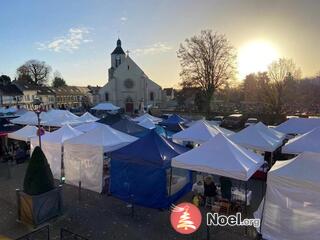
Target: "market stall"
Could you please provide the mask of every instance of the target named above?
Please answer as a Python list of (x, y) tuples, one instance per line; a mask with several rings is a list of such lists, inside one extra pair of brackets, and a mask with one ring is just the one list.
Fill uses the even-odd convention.
[(315, 153), (305, 152), (290, 160), (277, 162), (268, 173), (266, 194), (258, 209), (254, 214), (255, 218), (261, 219), (261, 225), (258, 229), (262, 235), (263, 239), (281, 239), (300, 240), (302, 239), (315, 240), (319, 239), (320, 233), (319, 222), (320, 224), (320, 207), (319, 203), (320, 193), (320, 177), (319, 173), (320, 161), (320, 153)]
[(167, 208), (191, 189), (191, 175), (189, 171), (175, 168), (171, 168), (171, 159), (176, 156), (187, 151), (187, 149), (173, 142), (158, 135), (154, 130), (147, 135), (125, 147), (111, 153), (111, 180), (110, 191), (112, 195), (127, 202), (153, 208)]
[[(109, 177), (107, 166), (108, 162), (107, 153), (125, 146), (137, 140), (136, 138), (116, 130), (106, 125), (102, 124), (101, 125), (81, 135), (65, 141), (64, 148), (65, 181), (69, 184), (76, 186), (80, 183), (82, 188), (88, 189), (100, 193), (102, 192), (105, 184), (105, 180)], [(106, 170), (104, 173), (104, 165)]]

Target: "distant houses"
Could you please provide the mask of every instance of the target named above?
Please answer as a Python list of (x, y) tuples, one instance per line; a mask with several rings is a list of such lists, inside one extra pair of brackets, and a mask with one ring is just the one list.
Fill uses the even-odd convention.
[(11, 82), (0, 83), (0, 107), (19, 106), (28, 109), (32, 109), (33, 105), (33, 100), (36, 98), (40, 99), (44, 108), (48, 110), (52, 108), (75, 109), (82, 108), (88, 108), (95, 105), (100, 102), (100, 98), (99, 94), (100, 86), (89, 86), (85, 87), (79, 86), (65, 86), (57, 88), (46, 86), (39, 86), (32, 82), (28, 81), (21, 81), (15, 80)]

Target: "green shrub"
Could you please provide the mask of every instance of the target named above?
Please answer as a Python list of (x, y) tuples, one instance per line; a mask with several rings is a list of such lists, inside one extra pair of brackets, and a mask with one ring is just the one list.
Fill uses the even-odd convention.
[(39, 146), (37, 146), (34, 150), (31, 157), (25, 176), (24, 181), (24, 192), (30, 195), (38, 195), (49, 191), (53, 189), (54, 189), (54, 182), (52, 173), (49, 165), (45, 156), (43, 152)]

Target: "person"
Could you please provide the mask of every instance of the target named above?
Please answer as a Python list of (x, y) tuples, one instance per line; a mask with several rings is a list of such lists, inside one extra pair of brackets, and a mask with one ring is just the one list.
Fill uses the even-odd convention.
[(220, 177), (221, 193), (222, 198), (226, 199), (230, 201), (231, 201), (231, 193), (232, 183), (230, 179), (226, 177), (222, 177), (224, 176)]
[(20, 145), (15, 152), (15, 159), (17, 164), (22, 163), (25, 161), (27, 156), (26, 157), (26, 152)]
[(211, 176), (209, 176), (205, 178), (204, 187), (204, 195), (206, 204), (204, 205), (209, 206), (213, 206), (217, 193), (217, 189), (215, 184)]
[(194, 205), (199, 206), (203, 205), (203, 201), (204, 189), (203, 182), (201, 180), (197, 181), (197, 182), (193, 184), (192, 189), (193, 195), (192, 200)]

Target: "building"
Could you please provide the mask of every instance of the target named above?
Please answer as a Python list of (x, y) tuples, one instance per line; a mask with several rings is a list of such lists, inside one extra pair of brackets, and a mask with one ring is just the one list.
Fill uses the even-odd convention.
[(128, 113), (132, 113), (137, 111), (146, 106), (160, 106), (162, 95), (162, 88), (148, 77), (138, 65), (123, 51), (120, 38), (117, 41), (117, 46), (111, 54), (111, 66), (108, 73), (108, 83), (102, 87), (99, 92), (100, 96), (100, 101), (112, 102), (113, 104), (122, 108)]
[(92, 86), (88, 85), (89, 93), (88, 92), (89, 99), (93, 106), (97, 105), (100, 101), (100, 97), (99, 92), (101, 88), (102, 87), (96, 86)]
[(19, 101), (20, 101), (23, 95), (22, 91), (19, 90), (15, 85), (10, 83), (5, 83), (7, 84), (0, 84), (0, 107), (8, 107), (16, 105), (17, 106), (19, 105)]
[(23, 94), (23, 96), (19, 102), (19, 104), (23, 107), (28, 109), (31, 110), (33, 106), (33, 101), (36, 97), (42, 101), (42, 105), (44, 109), (48, 110), (54, 107), (55, 101), (55, 94), (49, 87), (45, 86), (40, 86), (30, 81), (26, 81), (16, 80), (12, 82)]

